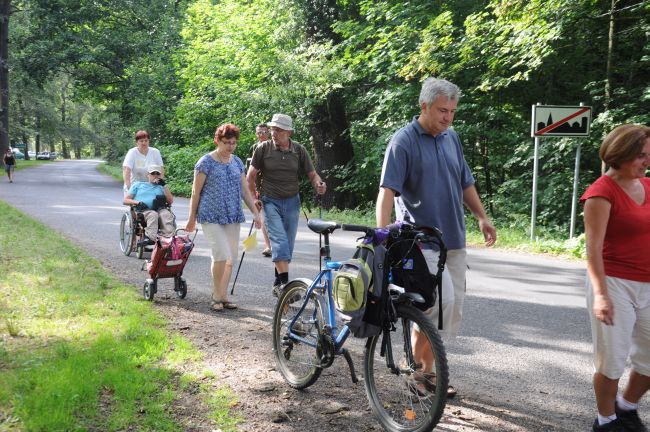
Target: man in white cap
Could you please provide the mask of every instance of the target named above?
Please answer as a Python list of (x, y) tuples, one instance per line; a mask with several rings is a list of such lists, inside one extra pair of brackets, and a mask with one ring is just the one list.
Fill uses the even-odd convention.
[(135, 205), (137, 211), (142, 212), (146, 221), (145, 235), (144, 244), (153, 244), (158, 234), (159, 228), (163, 235), (171, 235), (174, 231), (174, 216), (171, 212), (168, 207), (173, 201), (173, 197), (169, 189), (165, 184), (164, 180), (160, 177), (162, 173), (162, 166), (158, 165), (149, 165), (147, 169), (148, 175), (148, 182), (138, 181), (132, 184), (127, 193), (123, 201), (124, 205)]
[(251, 193), (255, 196), (255, 181), (258, 174), (262, 173), (264, 177), (256, 204), (259, 208), (264, 208), (265, 222), (271, 242), (272, 257), (275, 267), (275, 279), (273, 285), (273, 293), (277, 296), (282, 288), (288, 281), (289, 264), (292, 258), (300, 211), (299, 180), (301, 175), (307, 175), (316, 192), (321, 195), (326, 192), (326, 186), (315, 170), (309, 155), (304, 147), (290, 139), (293, 131), (292, 118), (284, 114), (274, 114), (270, 123), (272, 139), (258, 145), (254, 151), (247, 178)]

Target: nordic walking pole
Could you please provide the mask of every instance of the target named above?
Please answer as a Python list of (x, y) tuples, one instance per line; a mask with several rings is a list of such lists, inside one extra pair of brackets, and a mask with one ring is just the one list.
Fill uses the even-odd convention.
[[(246, 251), (247, 250), (243, 249), (242, 254), (240, 261), (232, 287), (230, 294), (231, 295), (233, 295), (235, 286), (243, 261)], [(250, 236), (254, 225), (254, 221), (253, 221), (249, 230), (248, 236)]]

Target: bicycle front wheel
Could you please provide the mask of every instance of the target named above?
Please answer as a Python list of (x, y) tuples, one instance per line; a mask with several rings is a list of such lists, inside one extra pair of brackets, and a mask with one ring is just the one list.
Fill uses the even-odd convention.
[(373, 413), (385, 430), (398, 432), (420, 432), (431, 431), (439, 421), (445, 408), (448, 379), (448, 366), (442, 341), (432, 322), (421, 311), (410, 305), (397, 305), (397, 319), (392, 330), (386, 330), (367, 341), (364, 362), (364, 380), (366, 392)]
[[(319, 336), (324, 320), (321, 306), (316, 296), (312, 294), (307, 300), (306, 297), (309, 284), (302, 280), (293, 280), (286, 285), (277, 303), (273, 323), (273, 347), (277, 368), (287, 383), (294, 388), (303, 389), (313, 384), (321, 374), (322, 368), (318, 353), (318, 346)], [(291, 328), (291, 334), (288, 327), (298, 313), (300, 314)], [(303, 311), (299, 312), (303, 304), (305, 304)]]

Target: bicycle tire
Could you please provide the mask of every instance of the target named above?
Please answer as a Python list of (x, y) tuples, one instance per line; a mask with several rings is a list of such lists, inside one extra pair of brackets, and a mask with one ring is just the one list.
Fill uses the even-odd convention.
[[(431, 431), (439, 422), (445, 407), (448, 382), (448, 368), (445, 350), (441, 339), (434, 325), (420, 310), (409, 304), (396, 305), (397, 319), (392, 330), (387, 330), (367, 341), (364, 358), (364, 382), (367, 396), (373, 413), (385, 430), (392, 432), (420, 432)], [(432, 372), (435, 378), (430, 373), (426, 373), (414, 359), (411, 338), (414, 323), (418, 326), (421, 335), (425, 335), (430, 344), (434, 358)], [(387, 365), (387, 361), (381, 350), (384, 333), (390, 334), (390, 347), (397, 370), (391, 370)]]
[(310, 284), (305, 280), (294, 280), (287, 284), (281, 294), (276, 305), (273, 323), (273, 348), (277, 369), (290, 386), (297, 389), (304, 389), (313, 384), (319, 377), (322, 371), (317, 348), (318, 337), (324, 321), (321, 304), (313, 293), (301, 315), (294, 325), (293, 331), (313, 343), (313, 346), (288, 338), (288, 326), (299, 311), (303, 303)]

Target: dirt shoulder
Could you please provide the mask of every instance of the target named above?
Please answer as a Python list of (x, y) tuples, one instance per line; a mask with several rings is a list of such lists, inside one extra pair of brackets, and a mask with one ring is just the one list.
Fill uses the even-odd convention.
[[(178, 332), (191, 340), (204, 355), (205, 367), (214, 372), (219, 383), (228, 385), (238, 397), (232, 411), (243, 419), (238, 428), (242, 431), (298, 431), (309, 430), (332, 431), (382, 431), (370, 411), (362, 381), (356, 384), (352, 383), (348, 369), (343, 359), (337, 359), (332, 367), (325, 372), (313, 386), (303, 391), (294, 390), (287, 385), (276, 370), (271, 348), (271, 305), (266, 311), (242, 306), (236, 311), (210, 312), (207, 302), (200, 300), (177, 300), (167, 293), (156, 297), (155, 301), (160, 310), (170, 321), (170, 330)], [(466, 399), (460, 392), (456, 399), (449, 401), (443, 419), (435, 430), (448, 431), (507, 431), (554, 430), (552, 426), (540, 429), (539, 420), (525, 418), (508, 410), (487, 406)], [(190, 430), (207, 430), (208, 424), (200, 419), (200, 410), (177, 413), (182, 424), (193, 425)], [(362, 367), (362, 341), (350, 340), (347, 345), (351, 350), (357, 371)], [(529, 422), (535, 423), (530, 428), (525, 424)]]

